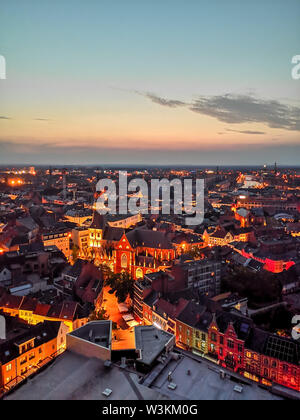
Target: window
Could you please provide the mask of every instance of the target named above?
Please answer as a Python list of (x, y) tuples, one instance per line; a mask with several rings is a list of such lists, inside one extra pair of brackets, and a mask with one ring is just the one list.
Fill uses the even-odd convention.
[(10, 364), (9, 363), (6, 367), (6, 372), (10, 371), (12, 369), (12, 365)]
[(206, 343), (206, 335), (204, 334), (203, 333), (201, 337), (203, 342), (204, 340)]
[(228, 348), (233, 349), (234, 347), (234, 342), (231, 340), (227, 340), (227, 344)]
[(238, 352), (241, 353), (243, 352), (243, 345), (242, 344), (238, 344)]
[(215, 333), (211, 333), (211, 339), (213, 342), (217, 342), (217, 337)]
[(284, 372), (288, 372), (288, 366), (284, 364), (283, 366), (283, 370)]
[(127, 256), (126, 254), (122, 254), (121, 259), (121, 267), (123, 268), (127, 268)]
[(221, 335), (220, 337), (220, 344), (223, 345), (224, 343), (224, 339)]

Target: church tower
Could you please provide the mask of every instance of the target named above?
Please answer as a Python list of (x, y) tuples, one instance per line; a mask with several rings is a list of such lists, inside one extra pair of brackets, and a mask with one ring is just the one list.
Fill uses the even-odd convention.
[(94, 211), (93, 215), (93, 219), (92, 223), (89, 228), (89, 246), (93, 248), (100, 248), (102, 244), (103, 237), (103, 233), (106, 225), (106, 221), (105, 216), (104, 216), (100, 214), (96, 211)]

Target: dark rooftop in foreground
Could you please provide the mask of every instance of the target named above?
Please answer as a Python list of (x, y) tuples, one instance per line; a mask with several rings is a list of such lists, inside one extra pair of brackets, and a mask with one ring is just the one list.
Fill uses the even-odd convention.
[(140, 356), (139, 361), (146, 365), (151, 365), (156, 358), (160, 355), (168, 344), (173, 340), (174, 340), (174, 336), (171, 334), (162, 330), (160, 330), (153, 326), (135, 326), (135, 337), (136, 349), (140, 351)]
[[(98, 359), (92, 358), (88, 358), (72, 352), (66, 351), (63, 355), (59, 356), (51, 366), (31, 379), (21, 387), (5, 397), (6, 400), (107, 400), (137, 400), (136, 387), (144, 399), (157, 400), (168, 399), (155, 390), (152, 390), (138, 383), (138, 375), (134, 373), (130, 373), (113, 365), (110, 367), (106, 367), (104, 362)], [(112, 392), (111, 396), (106, 397), (101, 394), (106, 388), (110, 388)]]
[(92, 321), (68, 334), (70, 335), (95, 344), (105, 348), (110, 349), (111, 343), (111, 321)]
[[(234, 387), (238, 384), (228, 378), (221, 380), (218, 367), (205, 361), (199, 362), (190, 357), (185, 356), (179, 360), (171, 360), (160, 373), (150, 388), (139, 383), (139, 374), (133, 372), (128, 369), (121, 369), (113, 363), (109, 368), (102, 360), (86, 357), (67, 351), (58, 357), (52, 365), (34, 377), (28, 382), (5, 397), (5, 400), (136, 400), (140, 398), (159, 401), (166, 400), (277, 400), (282, 399), (252, 383), (242, 385), (242, 393), (235, 392)], [(177, 385), (175, 390), (169, 390), (168, 374), (171, 370), (172, 381)], [(108, 398), (101, 394), (107, 388), (111, 389), (112, 393)], [(191, 375), (186, 375), (189, 369)]]

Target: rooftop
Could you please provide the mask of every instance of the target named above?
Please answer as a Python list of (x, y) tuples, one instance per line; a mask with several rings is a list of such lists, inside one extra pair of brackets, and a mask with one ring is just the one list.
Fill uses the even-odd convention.
[[(149, 400), (156, 400), (169, 399), (161, 395), (160, 391), (152, 390), (138, 383), (138, 378), (137, 374), (127, 372), (112, 365), (110, 368), (105, 367), (104, 362), (98, 359), (89, 358), (67, 351), (63, 355), (59, 356), (52, 365), (48, 367), (45, 371), (41, 372), (21, 387), (6, 397), (5, 400), (114, 400), (137, 400), (136, 388), (143, 398)], [(106, 388), (110, 388), (112, 392), (111, 396), (106, 397), (101, 394)]]
[[(173, 400), (279, 400), (280, 398), (263, 389), (252, 383), (248, 385), (243, 385), (243, 391), (240, 393), (235, 392), (234, 388), (238, 383), (228, 378), (224, 379), (220, 379), (219, 367), (208, 362), (204, 361), (200, 362), (190, 357), (183, 357), (178, 361), (172, 360), (166, 369), (164, 369), (152, 385), (151, 389), (161, 393)], [(178, 385), (174, 391), (168, 388), (169, 383), (168, 378), (169, 371), (171, 374), (172, 382)]]
[[(233, 390), (238, 383), (228, 378), (221, 380), (218, 366), (205, 361), (200, 362), (190, 357), (185, 356), (177, 360), (171, 360), (159, 374), (149, 389), (138, 382), (138, 375), (126, 369), (121, 369), (113, 364), (109, 367), (105, 367), (105, 362), (98, 359), (89, 358), (67, 351), (63, 355), (59, 356), (52, 365), (48, 367), (45, 371), (41, 372), (21, 387), (4, 398), (9, 400), (135, 400), (142, 398), (146, 400), (260, 400), (280, 400), (281, 398), (276, 396), (252, 383), (245, 382), (242, 386), (242, 392), (238, 393)], [(175, 390), (169, 390), (168, 372), (171, 372), (172, 382), (177, 385)], [(112, 393), (108, 398), (101, 394), (107, 388), (111, 389)], [(190, 370), (190, 375), (186, 374)]]
[(160, 330), (153, 326), (136, 326), (135, 329), (135, 337), (136, 349), (141, 350), (141, 358), (138, 360), (144, 364), (149, 365), (163, 352), (166, 346), (174, 337), (173, 335), (167, 332)]
[(79, 338), (83, 340), (88, 341), (105, 348), (109, 349), (111, 344), (111, 321), (92, 321), (70, 333), (70, 335)]

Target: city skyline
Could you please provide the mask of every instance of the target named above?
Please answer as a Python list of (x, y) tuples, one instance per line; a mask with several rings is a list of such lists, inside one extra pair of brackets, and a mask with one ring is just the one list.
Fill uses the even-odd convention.
[(0, 52), (7, 60), (7, 79), (0, 81), (2, 104), (0, 115), (0, 164), (105, 164), (261, 165), (279, 162), (283, 165), (298, 165), (300, 120), (300, 83), (291, 78), (291, 58), (299, 52), (300, 38), (298, 27), (300, 17), (300, 3), (293, 0), (284, 3), (267, 1), (240, 5), (238, 1), (219, 2), (190, 1), (188, 6), (182, 1), (166, 1), (162, 4), (131, 1), (98, 2), (89, 0), (83, 5), (80, 1), (39, 3), (32, 0), (22, 4), (14, 0), (3, 5), (0, 20)]

